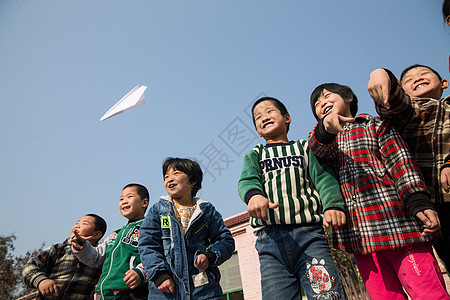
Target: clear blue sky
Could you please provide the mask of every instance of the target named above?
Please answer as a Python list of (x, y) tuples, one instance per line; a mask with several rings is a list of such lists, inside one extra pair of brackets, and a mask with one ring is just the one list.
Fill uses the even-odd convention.
[[(246, 207), (237, 194), (237, 185), (244, 153), (261, 140), (255, 133), (247, 108), (260, 95), (276, 96), (285, 103), (293, 119), (289, 135), (291, 139), (305, 139), (315, 124), (309, 105), (309, 95), (317, 85), (328, 81), (351, 85), (360, 100), (359, 112), (375, 113), (366, 88), (370, 71), (380, 67), (390, 68), (397, 75), (406, 67), (415, 63), (428, 64), (448, 78), (448, 58), (450, 51), (450, 30), (443, 25), (440, 0), (389, 0), (367, 1), (306, 0), (274, 1), (259, 0), (239, 1), (155, 1), (145, 0), (119, 1), (1, 0), (0, 5), (0, 120), (1, 154), (0, 161), (2, 205), (0, 212), (0, 235), (17, 234), (16, 253), (20, 255), (41, 245), (61, 242), (68, 236), (71, 226), (86, 213), (97, 213), (108, 221), (108, 233), (124, 225), (126, 221), (118, 212), (118, 200), (123, 186), (131, 182), (142, 183), (149, 188), (153, 204), (164, 192), (161, 170), (162, 161), (169, 156), (197, 158), (202, 161), (206, 175), (199, 195), (214, 204), (225, 218), (244, 211)], [(147, 85), (146, 104), (100, 123), (99, 118), (117, 101), (137, 84)]]

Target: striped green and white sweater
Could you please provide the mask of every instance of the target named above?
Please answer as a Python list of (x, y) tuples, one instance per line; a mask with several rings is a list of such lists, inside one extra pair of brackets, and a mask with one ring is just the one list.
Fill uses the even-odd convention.
[(250, 217), (250, 223), (252, 227), (280, 224), (309, 224), (322, 222), (323, 211), (332, 208), (344, 211), (344, 204), (339, 185), (332, 169), (323, 162), (319, 161), (309, 148), (306, 141), (300, 140), (296, 142), (271, 144), (264, 145), (260, 144), (247, 153), (244, 159), (242, 172), (238, 185), (239, 196), (247, 203), (253, 195), (260, 194), (268, 198), (270, 202), (279, 203), (279, 207), (268, 212), (269, 217), (268, 222)]

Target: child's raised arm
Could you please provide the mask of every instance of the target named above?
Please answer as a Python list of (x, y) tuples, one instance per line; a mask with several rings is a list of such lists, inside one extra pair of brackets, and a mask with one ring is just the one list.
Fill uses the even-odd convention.
[(376, 104), (377, 103), (387, 109), (391, 108), (390, 107), (389, 102), (389, 95), (391, 87), (391, 81), (389, 76), (385, 69), (375, 69), (370, 75), (368, 86), (368, 90), (370, 95)]
[(83, 241), (88, 240), (88, 239), (82, 237), (75, 232), (75, 237), (76, 241), (72, 243), (72, 249), (75, 256), (84, 264), (91, 267), (97, 267), (101, 265), (104, 261), (106, 256), (106, 250), (108, 242), (110, 238), (109, 237), (95, 247), (90, 244), (90, 242), (87, 243)]

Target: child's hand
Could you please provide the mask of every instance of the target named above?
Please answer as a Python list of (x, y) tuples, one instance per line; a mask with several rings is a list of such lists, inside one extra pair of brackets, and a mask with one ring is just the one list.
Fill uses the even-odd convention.
[(80, 236), (77, 230), (74, 230), (74, 234), (71, 238), (71, 242), (74, 247), (74, 248), (81, 249), (84, 247), (84, 242), (87, 241), (91, 240), (94, 238), (91, 236)]
[(196, 263), (197, 269), (201, 270), (199, 271), (203, 271), (205, 270), (209, 267), (209, 263), (208, 259), (205, 254), (201, 254), (197, 256)]
[(440, 223), (437, 212), (431, 209), (427, 209), (425, 210), (417, 213), (416, 216), (424, 225), (424, 231), (422, 232), (422, 236), (435, 236), (440, 235), (439, 228), (440, 230)]
[(325, 211), (323, 219), (323, 225), (327, 228), (331, 226), (339, 226), (337, 227), (344, 225), (346, 222), (346, 218), (345, 213), (339, 210), (330, 209), (326, 211)]
[(374, 101), (374, 102), (378, 103), (387, 109), (391, 108), (388, 101), (389, 99), (389, 95), (391, 84), (389, 76), (384, 69), (377, 69), (371, 73), (368, 85), (368, 90), (370, 95)]
[(141, 282), (141, 280), (138, 274), (133, 270), (128, 270), (125, 274), (125, 276), (123, 280), (131, 289), (137, 288)]
[(160, 291), (173, 294), (175, 291), (175, 287), (173, 282), (172, 279), (168, 279), (166, 280), (158, 286), (158, 290), (160, 290)]
[(53, 295), (58, 295), (58, 289), (56, 284), (53, 280), (49, 279), (45, 279), (39, 283), (38, 288), (41, 294), (45, 297)]
[(280, 203), (272, 203), (265, 197), (261, 195), (255, 195), (250, 198), (250, 199), (248, 203), (247, 210), (250, 216), (257, 219), (261, 219), (265, 221), (269, 220), (268, 219), (268, 216), (267, 209), (274, 209), (278, 207)]
[(441, 172), (441, 176), (440, 179), (442, 187), (447, 193), (449, 192), (450, 178), (450, 167), (445, 167), (447, 168), (443, 168)]
[(332, 113), (328, 115), (326, 115), (323, 119), (323, 124), (326, 131), (327, 132), (331, 134), (336, 134), (340, 132), (344, 132), (343, 126), (350, 122), (354, 122), (356, 118), (351, 118), (342, 116), (336, 113)]

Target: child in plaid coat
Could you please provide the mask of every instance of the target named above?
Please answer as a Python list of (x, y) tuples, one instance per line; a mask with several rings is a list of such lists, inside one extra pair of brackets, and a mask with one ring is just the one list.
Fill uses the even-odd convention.
[(311, 106), (318, 123), (310, 133), (309, 146), (317, 156), (325, 158), (334, 167), (339, 179), (346, 206), (347, 224), (333, 231), (333, 243), (335, 247), (353, 253), (370, 298), (375, 299), (407, 299), (403, 287), (412, 299), (449, 299), (443, 278), (433, 254), (430, 241), (439, 229), (439, 220), (432, 204), (421, 174), (406, 144), (395, 129), (387, 122), (366, 114), (357, 115), (357, 97), (349, 87), (333, 83), (319, 85), (311, 94)]

